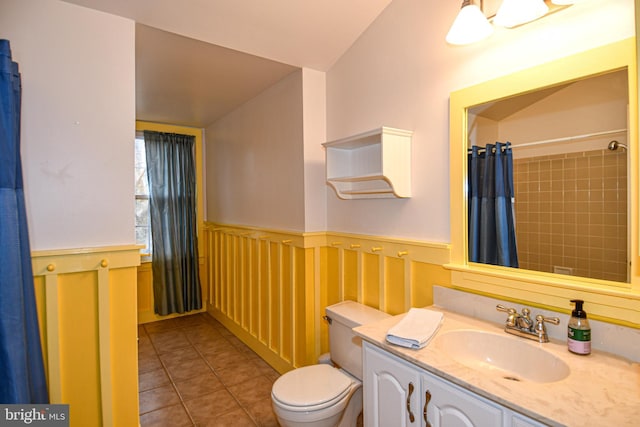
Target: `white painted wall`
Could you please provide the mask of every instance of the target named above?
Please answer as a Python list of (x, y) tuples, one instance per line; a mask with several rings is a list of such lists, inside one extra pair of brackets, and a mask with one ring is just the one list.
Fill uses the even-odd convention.
[(14, 61), (18, 61), (22, 77), (22, 152), (28, 221), (32, 250), (40, 250), (134, 244), (133, 140), (135, 133), (135, 38), (133, 21), (55, 0), (0, 0), (0, 38), (10, 39)]
[(305, 231), (304, 194), (303, 98), (302, 82), (303, 75), (299, 69), (207, 128), (205, 132), (207, 173), (206, 180), (207, 221), (297, 231)]
[[(459, 2), (435, 0), (395, 0), (326, 75), (326, 136), (321, 128), (324, 74), (307, 69), (294, 73), (207, 129), (207, 220), (302, 231), (329, 230), (449, 242), (448, 133), (448, 98), (450, 91), (573, 53), (634, 35), (633, 0), (589, 0), (519, 29), (498, 31), (488, 40), (465, 48), (446, 45), (444, 37), (459, 8)], [(135, 126), (134, 22), (55, 0), (0, 0), (0, 37), (10, 38), (15, 58), (20, 64), (23, 77), (22, 151), (32, 249), (37, 250), (134, 243), (132, 140)], [(412, 199), (341, 201), (319, 181), (323, 156), (319, 143), (376, 128), (382, 125), (413, 130)]]
[(339, 200), (332, 192), (327, 192), (327, 226), (328, 230), (412, 238), (442, 242), (449, 242), (449, 121), (448, 100), (450, 92), (545, 62), (633, 36), (634, 32), (634, 0), (585, 0), (567, 9), (517, 29), (498, 29), (491, 38), (474, 45), (459, 47), (447, 45), (444, 38), (460, 7), (460, 1), (422, 0), (394, 0), (360, 38), (327, 73), (327, 140), (333, 140), (386, 125), (414, 131), (412, 152), (412, 199)]
[(305, 232), (326, 231), (326, 196), (327, 188), (325, 182), (325, 152), (321, 144), (326, 142), (326, 73), (306, 68), (302, 70), (303, 109), (304, 185)]
[[(610, 141), (616, 139), (623, 143), (627, 143), (626, 136), (628, 109), (628, 87), (626, 70), (577, 82), (505, 118), (498, 123), (499, 133), (497, 140), (502, 141), (510, 140), (514, 145), (513, 158), (517, 158), (596, 150), (606, 150)], [(519, 148), (518, 145), (558, 138), (566, 138), (621, 129), (625, 129), (625, 132), (588, 138), (582, 138), (561, 143), (537, 145)]]

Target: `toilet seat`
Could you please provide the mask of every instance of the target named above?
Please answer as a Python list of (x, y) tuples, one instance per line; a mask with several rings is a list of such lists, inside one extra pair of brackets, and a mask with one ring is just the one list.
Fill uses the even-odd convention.
[(272, 388), (272, 396), (281, 408), (293, 411), (314, 411), (323, 409), (331, 406), (342, 399), (351, 392), (353, 381), (348, 375), (329, 365), (319, 364), (295, 369), (283, 375), (277, 379)]

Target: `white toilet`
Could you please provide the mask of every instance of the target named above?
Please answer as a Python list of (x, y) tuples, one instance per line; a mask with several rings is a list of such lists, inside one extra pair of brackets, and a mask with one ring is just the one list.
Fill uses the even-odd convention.
[(292, 370), (279, 377), (275, 382), (272, 389), (272, 405), (278, 421), (282, 427), (352, 427), (356, 425), (357, 419), (362, 410), (362, 340), (353, 333), (352, 328), (388, 317), (389, 315), (373, 308), (351, 301), (345, 301), (326, 308), (326, 316), (329, 323), (329, 337), (331, 361), (341, 368), (322, 363)]

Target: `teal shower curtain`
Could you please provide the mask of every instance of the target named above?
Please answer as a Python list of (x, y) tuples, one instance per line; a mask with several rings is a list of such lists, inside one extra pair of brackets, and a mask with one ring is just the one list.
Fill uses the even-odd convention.
[(513, 165), (511, 143), (496, 142), (496, 144), (488, 144), (483, 148), (474, 145), (468, 155), (468, 225), (469, 261), (504, 266), (519, 267), (516, 243), (514, 210)]
[(144, 136), (149, 186), (152, 241), (152, 265), (155, 312), (160, 315), (188, 312), (202, 307), (200, 282), (199, 277), (197, 235), (196, 181), (194, 151), (195, 137), (186, 135), (145, 131)]

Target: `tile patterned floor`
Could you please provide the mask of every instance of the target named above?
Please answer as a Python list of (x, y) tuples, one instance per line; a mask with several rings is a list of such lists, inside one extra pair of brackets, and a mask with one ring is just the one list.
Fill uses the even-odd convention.
[(279, 426), (272, 411), (270, 392), (273, 383), (279, 374), (218, 322), (205, 312), (194, 315), (139, 325), (139, 387), (140, 427), (161, 426), (173, 427), (190, 426), (231, 426), (236, 427)]

